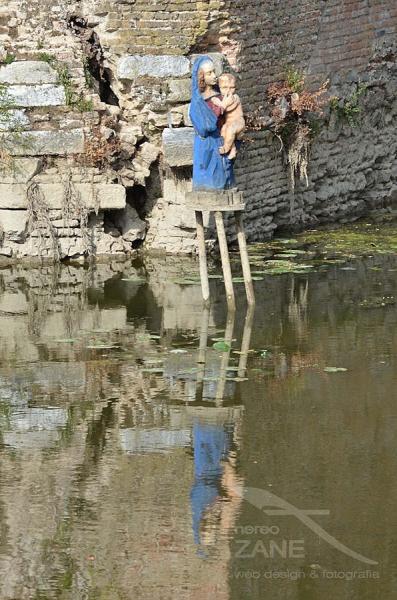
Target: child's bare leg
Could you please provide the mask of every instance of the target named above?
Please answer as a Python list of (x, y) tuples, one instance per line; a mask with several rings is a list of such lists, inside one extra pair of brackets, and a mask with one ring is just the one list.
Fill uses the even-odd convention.
[(221, 132), (224, 139), (224, 144), (220, 149), (220, 153), (223, 154), (228, 154), (231, 150), (234, 145), (235, 138), (234, 129), (230, 127), (224, 127)]
[(235, 144), (233, 144), (231, 149), (228, 154), (228, 158), (231, 160), (233, 160), (237, 155), (237, 149)]

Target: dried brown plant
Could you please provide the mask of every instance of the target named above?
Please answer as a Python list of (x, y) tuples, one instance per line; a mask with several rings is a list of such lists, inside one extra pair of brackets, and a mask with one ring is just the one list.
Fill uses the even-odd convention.
[(98, 127), (93, 129), (89, 136), (86, 137), (83, 153), (75, 156), (76, 162), (81, 165), (87, 167), (95, 167), (103, 169), (109, 164), (113, 158), (117, 157), (121, 150), (121, 144), (119, 139), (115, 137), (108, 140), (103, 138)]

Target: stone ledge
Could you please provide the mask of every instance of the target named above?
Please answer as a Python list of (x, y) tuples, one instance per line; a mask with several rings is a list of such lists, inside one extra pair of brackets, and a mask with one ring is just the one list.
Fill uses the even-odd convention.
[(24, 84), (30, 85), (45, 84), (56, 84), (58, 79), (57, 74), (54, 69), (51, 68), (49, 64), (43, 61), (18, 61), (8, 65), (0, 66), (0, 82), (13, 85)]
[[(97, 207), (101, 210), (106, 209), (123, 209), (126, 205), (126, 192), (124, 187), (118, 184), (79, 184), (75, 184), (75, 188), (81, 195), (82, 203), (94, 211)], [(0, 184), (0, 209), (26, 209), (28, 204), (27, 199), (27, 186), (22, 184)], [(55, 183), (51, 184), (37, 184), (42, 192), (49, 209), (61, 209), (63, 205), (64, 187), (62, 183)]]
[(174, 77), (183, 76), (189, 74), (190, 70), (190, 63), (189, 59), (183, 56), (167, 55), (161, 55), (157, 56), (151, 55), (144, 56), (136, 55), (131, 55), (121, 58), (118, 64), (117, 74), (120, 79), (126, 79), (133, 80), (139, 77), (146, 76), (157, 78)]
[(14, 156), (27, 156), (56, 155), (75, 154), (84, 152), (84, 134), (82, 129), (75, 129), (68, 131), (61, 130), (57, 131), (28, 131), (22, 132), (13, 137), (11, 134), (0, 133), (0, 141), (3, 139), (7, 140), (7, 150)]
[[(134, 80), (140, 77), (166, 78), (167, 77), (181, 77), (190, 75), (193, 65), (196, 59), (205, 55), (201, 54), (194, 54), (188, 57), (172, 55), (131, 55), (123, 56), (119, 61), (117, 69), (117, 74), (120, 79)], [(221, 53), (215, 52), (213, 53), (206, 53), (205, 56), (209, 56), (214, 64), (216, 73), (218, 76), (224, 71), (227, 64), (227, 58)], [(177, 96), (182, 93), (185, 98), (188, 92), (182, 83), (182, 88), (175, 89)]]
[(14, 85), (7, 88), (7, 96), (12, 101), (15, 106), (20, 107), (61, 106), (66, 104), (65, 90), (62, 86), (50, 84), (43, 84), (39, 85)]
[(193, 128), (185, 127), (172, 129), (168, 128), (164, 129), (162, 138), (163, 146), (163, 151), (165, 160), (171, 167), (184, 166), (189, 166), (193, 164), (193, 149), (195, 133)]
[(26, 210), (0, 210), (0, 226), (7, 237), (7, 240), (15, 241), (18, 242), (23, 236), (26, 230), (27, 225), (28, 215)]

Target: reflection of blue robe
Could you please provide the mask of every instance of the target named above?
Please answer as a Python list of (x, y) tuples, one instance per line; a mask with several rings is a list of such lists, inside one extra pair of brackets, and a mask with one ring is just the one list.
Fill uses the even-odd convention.
[(201, 521), (206, 511), (215, 501), (220, 494), (221, 480), (223, 473), (223, 468), (221, 463), (227, 455), (230, 447), (230, 440), (227, 432), (222, 425), (214, 425), (204, 424), (198, 421), (194, 425), (193, 432), (194, 454), (195, 478), (191, 491), (191, 502), (192, 510), (194, 539), (196, 544), (200, 545), (200, 527)]
[(193, 189), (198, 190), (218, 190), (227, 189), (234, 186), (233, 162), (227, 156), (219, 154), (219, 148), (224, 144), (218, 128), (218, 118), (203, 98), (199, 89), (198, 76), (201, 66), (206, 62), (212, 62), (208, 55), (197, 59), (193, 67), (192, 82), (192, 99), (189, 113), (196, 133), (194, 145), (193, 170)]

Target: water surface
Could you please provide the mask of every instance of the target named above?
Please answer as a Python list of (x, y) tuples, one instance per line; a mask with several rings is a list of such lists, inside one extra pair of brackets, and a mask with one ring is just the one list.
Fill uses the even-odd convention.
[[(211, 310), (203, 311), (195, 261), (160, 258), (84, 268), (77, 266), (29, 268), (14, 266), (0, 269), (0, 598), (5, 599), (213, 599), (260, 600), (391, 599), (396, 597), (397, 455), (396, 361), (397, 351), (397, 260), (387, 253), (333, 264), (331, 259), (315, 268), (271, 276), (260, 272), (261, 250), (257, 252), (256, 313), (247, 313), (242, 283), (236, 282), (238, 309), (234, 319), (226, 312), (223, 284), (213, 270)], [(315, 522), (333, 539), (313, 528)]]

